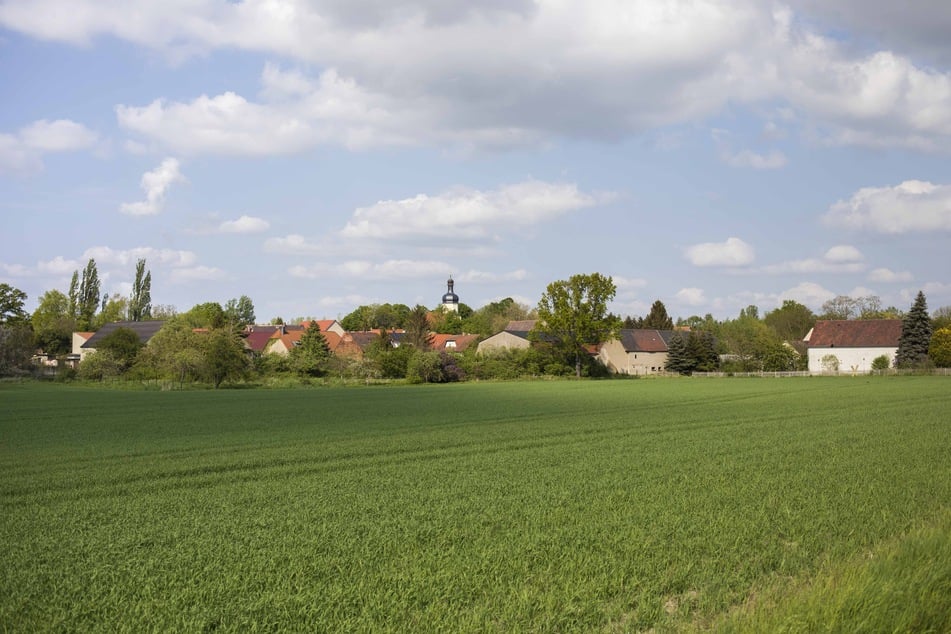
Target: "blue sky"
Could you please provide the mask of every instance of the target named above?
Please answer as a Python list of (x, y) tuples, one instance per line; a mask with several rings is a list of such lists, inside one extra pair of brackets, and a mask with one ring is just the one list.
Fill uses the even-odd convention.
[(785, 3), (732, 0), (465, 0), (177, 1), (173, 3), (90, 0), (0, 0), (0, 205), (5, 223), (0, 238), (0, 279), (26, 291), (30, 311), (44, 290), (66, 290), (72, 272), (94, 256), (107, 293), (129, 294), (136, 260), (144, 256), (153, 275), (152, 302), (186, 310), (196, 303), (251, 296), (258, 318), (341, 317), (361, 303), (437, 304), (451, 273), (462, 301), (474, 307), (509, 295), (533, 307), (549, 282), (594, 270), (614, 277), (618, 290), (614, 312), (641, 316), (660, 298), (672, 315), (731, 317), (751, 303), (767, 311), (792, 298), (816, 310), (833, 295), (879, 295), (884, 304), (906, 309), (921, 288), (932, 309), (951, 304), (951, 8), (944, 0), (913, 0), (900, 6), (883, 0), (795, 0)]

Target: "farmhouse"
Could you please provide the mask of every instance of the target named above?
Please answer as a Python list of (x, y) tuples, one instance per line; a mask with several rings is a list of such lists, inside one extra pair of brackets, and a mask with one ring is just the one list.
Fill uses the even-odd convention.
[(598, 358), (611, 372), (619, 374), (640, 375), (654, 374), (664, 372), (668, 356), (668, 345), (675, 331), (669, 330), (637, 329), (623, 329), (619, 331), (618, 338), (601, 343)]
[[(122, 328), (134, 331), (139, 339), (140, 343), (147, 344), (163, 326), (165, 322), (158, 320), (150, 321), (119, 321), (107, 323), (104, 325), (84, 342), (79, 345), (79, 353), (84, 356), (90, 352), (94, 352), (99, 342), (100, 342), (118, 329)], [(74, 336), (74, 347), (77, 342), (77, 337)], [(81, 335), (84, 333), (75, 333)]]
[(827, 372), (831, 371), (856, 372), (866, 372), (871, 370), (873, 359), (885, 355), (889, 360), (889, 365), (893, 364), (902, 330), (902, 321), (894, 319), (882, 319), (878, 320), (819, 320), (804, 338), (808, 348), (808, 367), (810, 372)]
[(487, 338), (478, 344), (477, 353), (482, 354), (489, 352), (512, 349), (526, 349), (530, 347), (531, 343), (528, 337), (529, 334), (536, 324), (536, 320), (523, 320), (519, 321), (510, 321), (504, 330)]

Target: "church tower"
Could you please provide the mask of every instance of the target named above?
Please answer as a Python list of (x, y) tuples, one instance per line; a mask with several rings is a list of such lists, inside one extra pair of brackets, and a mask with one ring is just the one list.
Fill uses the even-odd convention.
[(459, 308), (459, 297), (454, 292), (454, 281), (451, 274), (447, 282), (447, 292), (442, 297), (442, 308), (447, 311), (458, 312)]

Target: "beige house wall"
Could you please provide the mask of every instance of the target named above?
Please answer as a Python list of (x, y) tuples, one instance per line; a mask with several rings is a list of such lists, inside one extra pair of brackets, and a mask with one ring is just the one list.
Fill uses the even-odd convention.
[(503, 331), (484, 340), (478, 344), (477, 353), (482, 354), (493, 351), (512, 349), (526, 349), (530, 347), (530, 342), (527, 340), (507, 332)]
[(667, 360), (667, 352), (629, 352), (625, 350), (620, 340), (615, 339), (602, 344), (599, 351), (598, 358), (609, 370), (617, 374), (644, 375), (663, 373)]
[(72, 332), (71, 349), (71, 354), (75, 355), (79, 355), (80, 362), (86, 358), (90, 354), (96, 351), (93, 349), (84, 349), (81, 347), (90, 337), (84, 336), (92, 333), (86, 333)]

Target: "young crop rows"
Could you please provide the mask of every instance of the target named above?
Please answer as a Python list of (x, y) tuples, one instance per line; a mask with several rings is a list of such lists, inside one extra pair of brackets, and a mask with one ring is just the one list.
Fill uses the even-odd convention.
[(329, 389), (150, 392), (28, 385), (0, 385), (0, 631), (629, 631), (711, 627), (768, 588), (800, 587), (838, 563), (859, 561), (878, 546), (946, 521), (951, 502), (951, 392), (942, 376), (850, 379), (609, 381), (512, 383)]

